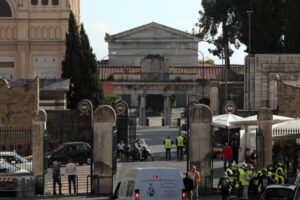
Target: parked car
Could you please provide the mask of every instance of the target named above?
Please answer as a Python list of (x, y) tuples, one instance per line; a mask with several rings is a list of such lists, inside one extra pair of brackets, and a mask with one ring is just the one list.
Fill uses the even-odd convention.
[(300, 194), (299, 187), (298, 187), (294, 185), (287, 185), (273, 184), (275, 185), (271, 185), (267, 186), (261, 197), (262, 200), (300, 200)]
[(0, 174), (3, 173), (28, 173), (30, 172), (24, 169), (21, 169), (15, 166), (3, 159), (0, 159)]
[(128, 170), (124, 176), (121, 181), (117, 186), (114, 194), (112, 199), (127, 200), (153, 200), (151, 199), (159, 200), (157, 199), (166, 200), (182, 200), (185, 195), (184, 190), (184, 186), (182, 177), (179, 170), (174, 168), (160, 168), (155, 167), (151, 168), (132, 168)]
[(67, 142), (69, 143), (64, 143), (58, 146), (49, 153), (48, 158), (48, 164), (50, 167), (53, 163), (53, 161), (57, 161), (62, 164), (67, 164), (70, 157), (74, 161), (72, 162), (78, 163), (81, 165), (85, 163), (90, 164), (91, 155), (91, 151), (92, 151), (91, 147), (88, 143), (82, 142)]
[(21, 156), (15, 152), (10, 152), (6, 151), (4, 152), (0, 152), (0, 159), (3, 159), (17, 167), (21, 169), (27, 170), (28, 171), (32, 171), (32, 162), (29, 161), (25, 158)]

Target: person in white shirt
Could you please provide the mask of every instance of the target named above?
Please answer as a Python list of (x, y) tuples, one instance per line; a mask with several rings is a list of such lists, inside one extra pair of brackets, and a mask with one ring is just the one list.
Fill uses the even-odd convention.
[(142, 160), (142, 144), (141, 146), (140, 141), (138, 138), (134, 144), (135, 147), (139, 156), (139, 159)]
[(66, 166), (66, 173), (68, 174), (68, 178), (69, 192), (70, 196), (71, 194), (71, 182), (73, 183), (74, 193), (75, 195), (76, 193), (76, 187), (75, 183), (76, 175), (76, 164), (72, 162), (72, 159), (70, 159), (69, 158), (68, 163)]
[(124, 148), (125, 144), (124, 144), (123, 140), (120, 140), (120, 141), (117, 146), (117, 152), (119, 156), (119, 158), (123, 158), (124, 156)]

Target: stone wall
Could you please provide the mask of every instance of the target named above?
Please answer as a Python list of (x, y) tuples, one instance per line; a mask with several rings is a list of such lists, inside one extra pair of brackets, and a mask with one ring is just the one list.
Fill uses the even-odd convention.
[(47, 123), (47, 127), (49, 138), (49, 142), (58, 144), (66, 142), (77, 141), (90, 142), (90, 135), (92, 130), (91, 127), (91, 120), (89, 116), (81, 115), (79, 111), (77, 110), (48, 110), (47, 113), (48, 120)]
[(278, 101), (279, 115), (287, 116), (291, 117), (295, 117), (295, 118), (300, 116), (300, 87), (297, 87), (286, 84), (279, 81), (277, 86), (278, 90)]
[(6, 86), (0, 86), (0, 127), (5, 128), (30, 129), (32, 125), (32, 113), (38, 109), (39, 99), (39, 80), (34, 80), (26, 85), (18, 86), (13, 88), (9, 88)]

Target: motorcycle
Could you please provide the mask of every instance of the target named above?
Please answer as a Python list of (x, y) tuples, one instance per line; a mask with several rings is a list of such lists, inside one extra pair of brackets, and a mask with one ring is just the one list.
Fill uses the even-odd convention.
[(130, 145), (125, 145), (124, 148), (124, 154), (127, 161), (154, 161), (154, 158), (150, 151), (151, 150), (144, 146), (143, 146), (141, 150), (142, 150), (142, 159), (140, 159), (140, 156), (137, 149), (135, 148), (134, 144)]

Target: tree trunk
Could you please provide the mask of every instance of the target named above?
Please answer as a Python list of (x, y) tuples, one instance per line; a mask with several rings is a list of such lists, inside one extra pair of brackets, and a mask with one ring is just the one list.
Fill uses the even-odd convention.
[(230, 69), (230, 60), (229, 51), (228, 38), (228, 34), (226, 22), (227, 22), (227, 15), (226, 11), (223, 15), (222, 25), (223, 37), (224, 52), (225, 56), (225, 63), (226, 69)]

